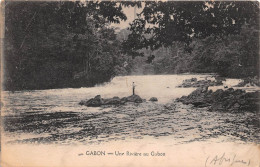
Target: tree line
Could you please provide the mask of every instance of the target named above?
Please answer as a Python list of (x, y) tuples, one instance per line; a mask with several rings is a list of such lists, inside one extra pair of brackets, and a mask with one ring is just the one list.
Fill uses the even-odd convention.
[(134, 22), (130, 24), (130, 33), (127, 40), (123, 43), (123, 47), (129, 55), (137, 56), (135, 55), (143, 56), (143, 62), (147, 62), (151, 64), (140, 66), (139, 71), (157, 74), (166, 73), (170, 74), (175, 73), (193, 72), (194, 73), (216, 73), (225, 77), (242, 78), (259, 76), (259, 2), (255, 1), (232, 1), (224, 2), (220, 1), (202, 2), (187, 2), (175, 1), (158, 2), (150, 1), (144, 3), (144, 7), (138, 18)]
[(128, 19), (122, 10), (123, 7), (138, 4), (134, 2), (123, 2), (119, 4), (115, 2), (100, 1), (74, 2), (65, 1), (47, 2), (36, 2), (28, 1), (20, 2), (6, 1), (5, 8), (5, 51), (4, 58), (5, 76), (4, 88), (8, 90), (43, 89), (69, 87), (92, 86), (97, 83), (108, 81), (113, 76), (121, 69), (126, 58), (121, 51), (119, 42), (116, 38), (115, 30), (108, 26), (111, 22), (116, 23)]
[[(44, 2), (21, 2), (5, 1), (5, 8), (4, 69), (4, 89), (11, 90), (45, 89), (56, 88), (89, 86), (108, 81), (116, 75), (128, 75), (133, 73), (152, 74), (194, 72), (202, 73), (207, 72), (217, 73), (223, 76), (240, 78), (251, 76), (258, 76), (259, 62), (258, 54), (259, 48), (259, 3), (252, 1), (235, 2), (231, 1), (225, 2), (185, 2), (177, 1), (155, 2), (151, 1), (141, 2), (123, 1), (119, 2), (99, 1), (74, 2), (66, 1)], [(128, 30), (124, 29), (118, 32), (109, 23), (119, 23), (128, 19), (123, 9), (129, 6), (142, 8), (142, 12), (138, 16), (130, 25)]]

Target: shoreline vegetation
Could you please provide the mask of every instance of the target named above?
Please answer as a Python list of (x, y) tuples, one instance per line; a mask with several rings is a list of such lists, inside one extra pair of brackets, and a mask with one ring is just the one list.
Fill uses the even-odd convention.
[[(253, 78), (259, 74), (259, 2), (195, 2), (184, 2), (180, 1), (172, 2), (145, 2), (129, 1), (109, 2), (95, 1), (83, 2), (79, 1), (73, 2), (67, 1), (61, 2), (7, 1), (5, 7), (5, 32), (3, 62), (4, 73), (3, 90), (15, 91), (20, 90), (33, 90), (46, 89), (90, 87), (101, 83), (108, 82), (115, 76), (158, 74), (207, 73), (215, 73), (221, 77), (245, 79), (249, 77)], [(141, 12), (126, 28), (113, 27), (112, 24), (120, 26), (121, 21), (127, 21), (127, 15), (123, 9), (137, 7)]]

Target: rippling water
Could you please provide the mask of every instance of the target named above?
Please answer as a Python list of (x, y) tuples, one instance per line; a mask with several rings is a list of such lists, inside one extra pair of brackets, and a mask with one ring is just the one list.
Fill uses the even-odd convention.
[[(111, 82), (93, 87), (89, 88), (75, 88), (28, 91), (21, 91), (13, 93), (7, 92), (3, 93), (3, 101), (4, 105), (2, 115), (4, 118), (4, 138), (7, 143), (56, 143), (61, 144), (84, 143), (100, 143), (121, 140), (142, 139), (146, 137), (152, 137), (155, 139), (160, 139), (164, 137), (168, 137), (174, 140), (176, 144), (197, 141), (202, 141), (216, 139), (220, 141), (259, 142), (259, 121), (254, 113), (243, 113), (239, 114), (229, 113), (208, 112), (206, 108), (202, 109), (196, 109), (191, 106), (187, 106), (174, 102), (174, 99), (190, 93), (196, 88), (177, 88), (176, 86), (180, 85), (184, 79), (189, 79), (193, 77), (200, 79), (204, 79), (207, 75), (159, 75), (151, 76), (148, 75), (144, 76), (129, 76), (115, 77)], [(136, 85), (136, 94), (147, 100), (152, 97), (156, 97), (160, 100), (154, 103), (148, 101), (141, 104), (129, 104), (121, 106), (110, 106), (95, 108), (78, 105), (79, 101), (100, 95), (104, 98), (109, 98), (115, 96), (123, 97), (131, 95), (132, 88), (131, 87), (133, 81)], [(236, 80), (227, 80), (225, 84), (230, 86), (235, 85), (240, 81)]]

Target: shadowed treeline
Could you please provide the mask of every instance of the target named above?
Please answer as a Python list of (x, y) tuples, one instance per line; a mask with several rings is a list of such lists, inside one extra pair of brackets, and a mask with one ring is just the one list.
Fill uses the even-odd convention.
[[(46, 89), (72, 87), (86, 87), (105, 82), (118, 75), (141, 74), (164, 74), (189, 73), (216, 73), (224, 77), (241, 78), (254, 77), (259, 75), (259, 59), (258, 55), (259, 47), (259, 3), (255, 1), (249, 2), (180, 2), (155, 2), (151, 1), (145, 2), (100, 2), (96, 1), (82, 2), (16, 2), (6, 1), (5, 14), (4, 67), (4, 90), (11, 90)], [(118, 23), (127, 19), (124, 8), (135, 5), (143, 10), (138, 14), (136, 19), (130, 25), (129, 29), (116, 32), (109, 23)]]
[[(255, 1), (224, 1), (200, 2), (180, 1), (156, 2), (150, 1), (145, 3), (143, 10), (139, 17), (130, 25), (130, 31), (127, 41), (123, 45), (126, 49), (128, 53), (134, 55), (143, 54), (146, 58), (138, 60), (139, 66), (136, 71), (144, 71), (144, 73), (153, 73), (157, 74), (166, 73), (170, 74), (175, 73), (217, 73), (224, 77), (241, 78), (259, 76), (259, 2)], [(149, 65), (145, 64), (147, 61)]]
[(128, 6), (134, 4), (130, 2), (122, 2), (120, 6), (115, 2), (70, 2), (66, 1), (56, 2), (16, 2), (6, 1), (5, 14), (5, 54), (4, 58), (5, 62), (5, 81), (4, 88), (8, 90), (41, 89), (68, 87), (92, 86), (98, 83), (109, 81), (112, 76), (116, 75), (117, 71), (123, 70), (127, 74), (127, 69), (122, 69), (126, 57), (122, 54), (119, 41), (116, 40), (115, 29), (107, 27), (110, 22), (116, 23), (128, 19), (122, 10), (122, 6)]

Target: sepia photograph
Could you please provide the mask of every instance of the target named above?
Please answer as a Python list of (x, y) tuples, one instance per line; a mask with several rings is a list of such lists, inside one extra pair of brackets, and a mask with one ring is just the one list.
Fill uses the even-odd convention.
[(163, 167), (260, 167), (260, 125), (259, 34), (259, 18), (260, 10), (259, 1), (187, 1), (153, 0), (149, 1), (65, 0), (26, 0), (2, 0), (1, 5), (1, 146), (1, 167), (131, 167), (152, 166)]

